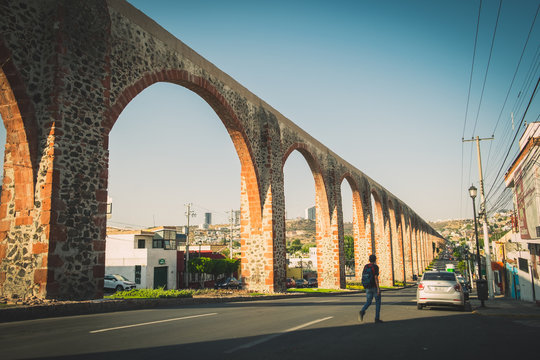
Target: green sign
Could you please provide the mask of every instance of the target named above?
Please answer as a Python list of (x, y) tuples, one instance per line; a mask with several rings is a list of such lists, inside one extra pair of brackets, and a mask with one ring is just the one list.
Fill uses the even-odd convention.
[(159, 259), (159, 265), (165, 265), (165, 259)]

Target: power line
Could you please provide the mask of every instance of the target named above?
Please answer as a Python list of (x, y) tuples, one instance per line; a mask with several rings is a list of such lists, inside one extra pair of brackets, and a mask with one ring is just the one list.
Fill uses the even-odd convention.
[(480, 112), (483, 97), (486, 83), (489, 70), (495, 39), (499, 21), (502, 4), (502, 0), (500, 0), (499, 5), (496, 21), (493, 33), (491, 45), (489, 54), (488, 61), (484, 77), (482, 89), (480, 98), (477, 111), (475, 122), (473, 129), (472, 136), (474, 136)]
[(515, 71), (509, 88), (502, 106), (497, 122), (493, 131), (493, 135), (494, 134), (498, 126), (500, 120), (507, 101), (513, 85), (520, 66), (522, 60), (528, 43), (538, 15), (540, 8), (540, 4), (539, 4), (529, 31), (525, 44), (524, 44), (522, 52)]
[(467, 120), (470, 100), (471, 89), (472, 85), (472, 81), (474, 70), (475, 57), (476, 57), (477, 44), (479, 29), (480, 19), (482, 4), (482, 0), (480, 0), (478, 13), (477, 22), (476, 32), (474, 46), (472, 62), (469, 83), (467, 100), (465, 116), (464, 124), (463, 128), (462, 139), (464, 138)]
[[(488, 192), (488, 197), (491, 192), (498, 178), (505, 166), (506, 161), (519, 132), (520, 131), (517, 131), (507, 152), (505, 158), (502, 163), (496, 176), (493, 184)], [(539, 77), (536, 84), (535, 88), (531, 96), (526, 109), (519, 124), (518, 129), (521, 127), (524, 121), (525, 117), (536, 94), (537, 88), (538, 90), (538, 85), (540, 82), (540, 77)]]

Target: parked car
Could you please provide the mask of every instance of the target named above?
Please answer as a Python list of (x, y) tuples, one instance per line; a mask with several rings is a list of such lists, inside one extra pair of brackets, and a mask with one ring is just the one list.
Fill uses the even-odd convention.
[(136, 284), (123, 276), (118, 274), (107, 274), (104, 278), (104, 288), (110, 290), (120, 291), (133, 289), (136, 288)]
[(310, 287), (318, 287), (318, 282), (316, 278), (309, 278), (307, 282), (307, 286)]
[(295, 287), (296, 283), (294, 279), (290, 278), (287, 278), (286, 283), (286, 287), (289, 288)]
[(232, 277), (228, 277), (221, 280), (217, 281), (214, 287), (214, 289), (241, 289), (241, 284), (236, 278)]
[(424, 306), (439, 305), (456, 306), (462, 310), (465, 308), (465, 296), (462, 287), (457, 278), (455, 273), (443, 271), (429, 271), (424, 273), (421, 280), (418, 284), (417, 291), (417, 307), (420, 311)]
[(296, 288), (305, 288), (307, 286), (307, 282), (303, 279), (297, 279), (296, 281), (295, 279)]

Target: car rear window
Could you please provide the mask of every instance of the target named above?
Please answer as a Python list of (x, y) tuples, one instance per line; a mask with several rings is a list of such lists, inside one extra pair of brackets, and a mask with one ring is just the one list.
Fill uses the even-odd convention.
[(437, 273), (425, 273), (423, 279), (424, 280), (437, 280), (452, 281), (456, 281), (456, 277), (455, 277), (454, 273), (446, 272), (439, 272)]

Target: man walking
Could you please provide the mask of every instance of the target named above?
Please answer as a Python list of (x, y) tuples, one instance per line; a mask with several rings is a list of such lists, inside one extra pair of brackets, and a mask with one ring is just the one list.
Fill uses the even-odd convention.
[(376, 264), (376, 255), (370, 255), (369, 259), (370, 263), (365, 265), (363, 270), (362, 277), (362, 283), (366, 291), (366, 302), (362, 308), (359, 313), (359, 320), (362, 322), (366, 311), (371, 304), (374, 296), (375, 297), (376, 303), (375, 323), (381, 323), (384, 321), (380, 320), (381, 294), (379, 284), (379, 268)]

